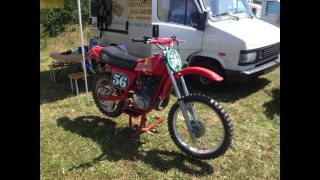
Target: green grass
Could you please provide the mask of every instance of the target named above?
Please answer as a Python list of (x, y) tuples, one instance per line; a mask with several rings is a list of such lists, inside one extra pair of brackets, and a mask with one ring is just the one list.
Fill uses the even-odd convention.
[[(215, 159), (202, 161), (191, 158), (182, 153), (174, 144), (169, 135), (166, 120), (156, 128), (159, 133), (153, 135), (143, 134), (140, 139), (146, 143), (138, 143), (127, 138), (128, 132), (128, 115), (122, 115), (117, 118), (109, 118), (100, 113), (94, 103), (90, 93), (86, 97), (84, 83), (80, 81), (79, 89), (81, 94), (77, 96), (71, 93), (69, 81), (67, 77), (68, 71), (62, 71), (56, 84), (51, 83), (47, 65), (50, 64), (49, 51), (63, 51), (76, 48), (78, 43), (75, 39), (79, 32), (71, 32), (55, 39), (48, 39), (46, 47), (40, 53), (40, 139), (40, 165), (41, 179), (280, 179), (280, 67), (262, 77), (257, 81), (249, 85), (233, 84), (223, 91), (210, 94), (221, 103), (228, 112), (233, 122), (234, 136), (231, 146), (226, 154)], [(165, 110), (160, 112), (152, 112), (149, 116), (149, 123), (155, 115), (166, 118), (170, 107), (174, 102), (174, 96)], [(88, 100), (88, 107), (85, 101)], [(90, 78), (88, 82), (90, 87)]]

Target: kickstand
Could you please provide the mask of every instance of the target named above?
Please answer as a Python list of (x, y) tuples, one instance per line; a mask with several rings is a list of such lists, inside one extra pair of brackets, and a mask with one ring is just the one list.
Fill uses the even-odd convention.
[(150, 125), (151, 126), (146, 127), (146, 120), (147, 122), (146, 114), (143, 114), (141, 117), (140, 126), (136, 125), (133, 126), (132, 123), (132, 117), (133, 116), (129, 115), (129, 126), (131, 129), (132, 127), (135, 132), (130, 135), (130, 138), (141, 142), (144, 143), (140, 140), (140, 136), (141, 134), (146, 132), (150, 134), (158, 133), (158, 131), (155, 131), (154, 128), (159, 124), (163, 122), (163, 118), (155, 117), (157, 120)]

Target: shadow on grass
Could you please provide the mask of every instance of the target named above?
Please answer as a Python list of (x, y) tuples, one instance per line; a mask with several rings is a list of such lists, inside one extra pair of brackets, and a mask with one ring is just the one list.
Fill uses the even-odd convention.
[[(53, 83), (50, 79), (50, 71), (44, 71), (40, 72), (40, 104), (62, 100), (69, 97), (76, 96), (76, 90), (72, 94), (71, 89), (70, 81), (68, 75), (68, 74), (74, 72), (79, 71), (81, 70), (77, 70), (72, 67), (67, 67), (69, 68), (63, 69), (60, 71), (55, 69), (55, 73), (58, 73), (56, 80), (56, 83)], [(83, 80), (78, 80), (78, 85), (79, 93), (85, 93), (85, 81)], [(89, 76), (88, 79), (88, 91), (92, 90), (91, 89), (93, 76)]]
[(280, 89), (277, 88), (277, 89), (272, 90), (272, 95), (273, 99), (270, 101), (265, 103), (263, 106), (267, 108), (266, 109), (264, 113), (265, 113), (267, 117), (272, 118), (277, 114), (278, 115), (280, 115)]
[(92, 139), (94, 141), (99, 144), (103, 153), (89, 162), (78, 165), (69, 169), (71, 171), (74, 169), (86, 169), (93, 166), (98, 162), (106, 159), (110, 161), (115, 161), (124, 160), (135, 161), (139, 160), (149, 165), (154, 169), (162, 172), (167, 171), (172, 168), (175, 168), (185, 173), (200, 175), (205, 175), (212, 174), (214, 171), (212, 166), (205, 162), (191, 158), (181, 153), (177, 152), (162, 151), (155, 149), (148, 151), (145, 153), (141, 153), (137, 150), (142, 144), (140, 142), (130, 139), (129, 136), (132, 131), (128, 128), (116, 128), (116, 123), (108, 119), (92, 116), (84, 116), (71, 120), (67, 117), (62, 117), (57, 120), (57, 124), (67, 131), (78, 134), (83, 137)]
[(248, 96), (262, 89), (271, 82), (269, 80), (265, 78), (259, 78), (249, 83), (244, 84), (236, 83), (230, 83), (226, 85), (222, 88), (218, 90), (212, 91), (204, 91), (192, 86), (192, 82), (188, 81), (187, 84), (189, 91), (189, 93), (203, 93), (213, 97), (214, 98), (218, 101), (225, 102), (225, 103), (234, 102), (240, 99), (246, 98)]
[[(213, 173), (214, 171), (212, 166), (205, 162), (200, 160), (188, 157), (181, 153), (157, 150), (152, 150), (147, 152), (145, 163), (151, 165), (154, 169), (158, 169), (159, 171), (164, 172), (170, 170), (171, 168), (175, 168), (185, 173), (197, 175), (208, 175)], [(190, 166), (192, 167), (187, 167)]]

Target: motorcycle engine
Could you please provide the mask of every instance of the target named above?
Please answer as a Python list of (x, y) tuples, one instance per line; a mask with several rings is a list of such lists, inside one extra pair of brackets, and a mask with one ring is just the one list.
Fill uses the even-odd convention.
[(133, 95), (133, 100), (135, 108), (145, 111), (149, 108), (151, 104), (155, 94), (158, 88), (158, 86), (161, 80), (161, 77), (151, 76), (146, 76), (144, 75), (140, 78), (142, 79), (137, 80), (137, 84), (138, 90)]

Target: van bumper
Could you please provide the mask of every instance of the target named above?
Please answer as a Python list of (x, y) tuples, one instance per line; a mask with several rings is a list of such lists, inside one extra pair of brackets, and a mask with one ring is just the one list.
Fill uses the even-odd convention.
[(278, 58), (274, 60), (262, 65), (252, 69), (244, 71), (237, 71), (229, 70), (225, 70), (225, 74), (228, 82), (229, 82), (248, 83), (256, 79), (260, 76), (268, 73), (272, 71), (277, 67), (280, 65), (280, 57), (278, 57)]

